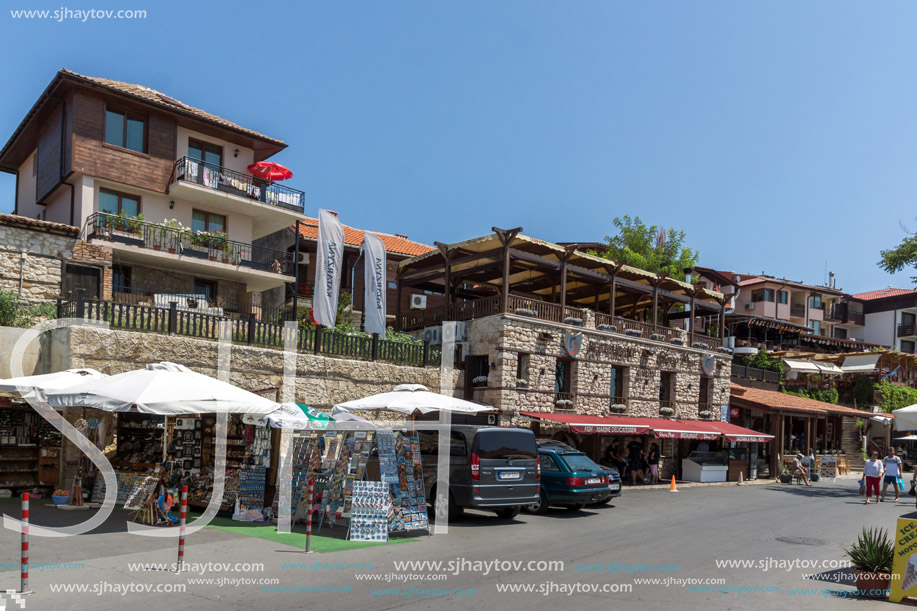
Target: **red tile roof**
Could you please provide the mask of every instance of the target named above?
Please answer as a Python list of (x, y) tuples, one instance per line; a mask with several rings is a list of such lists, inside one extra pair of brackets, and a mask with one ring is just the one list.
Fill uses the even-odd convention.
[[(382, 239), (388, 253), (405, 255), (413, 257), (424, 254), (435, 249), (430, 246), (410, 240), (405, 237), (381, 233), (373, 231), (372, 233)], [(300, 236), (305, 239), (318, 240), (318, 219), (309, 218), (300, 222)], [(349, 246), (358, 247), (363, 243), (364, 231), (343, 224), (345, 244)]]
[(789, 411), (816, 414), (829, 414), (846, 416), (867, 417), (878, 416), (892, 418), (891, 414), (880, 413), (876, 414), (862, 410), (837, 405), (785, 393), (741, 386), (731, 382), (731, 396), (746, 402), (755, 404), (761, 407)]
[(854, 298), (866, 301), (874, 300), (891, 297), (906, 295), (912, 295), (917, 294), (917, 290), (890, 288), (865, 292), (851, 295)]
[(16, 227), (60, 235), (72, 238), (78, 238), (81, 228), (68, 225), (11, 214), (0, 214), (0, 225)]
[(99, 77), (92, 77), (83, 75), (64, 68), (60, 72), (76, 79), (86, 81), (117, 92), (128, 95), (170, 110), (186, 113), (208, 122), (214, 123), (233, 130), (243, 132), (255, 137), (272, 142), (281, 146), (285, 146), (282, 140), (272, 138), (241, 126), (215, 115), (183, 103), (167, 95), (148, 87)]

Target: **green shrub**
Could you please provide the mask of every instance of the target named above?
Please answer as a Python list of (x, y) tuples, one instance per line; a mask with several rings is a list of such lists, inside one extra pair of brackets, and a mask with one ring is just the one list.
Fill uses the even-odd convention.
[(871, 573), (885, 574), (891, 573), (894, 556), (894, 547), (892, 542), (889, 538), (885, 529), (875, 528), (864, 528), (858, 537), (857, 542), (843, 550), (850, 559), (854, 569)]
[(881, 395), (881, 401), (880, 406), (884, 412), (891, 412), (898, 409), (912, 405), (917, 404), (917, 389), (912, 388), (905, 386), (897, 385), (887, 381), (883, 381), (878, 384), (878, 389)]

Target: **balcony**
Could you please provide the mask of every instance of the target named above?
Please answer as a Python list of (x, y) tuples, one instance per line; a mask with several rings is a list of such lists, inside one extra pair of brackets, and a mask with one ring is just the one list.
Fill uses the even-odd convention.
[(917, 324), (913, 323), (906, 323), (898, 325), (897, 330), (897, 337), (910, 337), (917, 336)]
[(228, 239), (225, 235), (205, 232), (193, 232), (188, 229), (147, 222), (105, 213), (94, 213), (86, 220), (85, 237), (86, 241), (102, 240), (116, 250), (119, 260), (190, 272), (207, 273), (246, 283), (249, 291), (260, 291), (292, 281), (293, 268), (293, 254)]
[(841, 324), (849, 324), (863, 326), (865, 323), (865, 318), (862, 312), (851, 311), (846, 303), (840, 303), (833, 306), (829, 312), (826, 308), (825, 320), (835, 321)]
[(170, 195), (215, 206), (226, 212), (232, 212), (252, 217), (253, 238), (259, 238), (291, 225), (299, 218), (304, 218), (304, 204), (305, 194), (301, 191), (247, 174), (187, 157), (183, 157), (175, 163), (169, 189)]
[(801, 318), (805, 317), (806, 308), (804, 304), (793, 303), (792, 305), (791, 303), (790, 314), (793, 317), (797, 317)]

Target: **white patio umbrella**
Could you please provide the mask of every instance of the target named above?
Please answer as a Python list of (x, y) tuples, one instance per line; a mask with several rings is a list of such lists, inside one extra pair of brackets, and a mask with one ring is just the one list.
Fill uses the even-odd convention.
[(901, 441), (917, 441), (917, 435), (906, 435), (908, 436), (899, 437), (895, 437), (894, 440)]
[(436, 411), (445, 411), (457, 413), (472, 414), (495, 411), (492, 407), (484, 406), (461, 399), (431, 392), (425, 386), (418, 384), (403, 384), (395, 387), (393, 391), (379, 394), (335, 405), (332, 411), (332, 415), (348, 412), (376, 410), (386, 410), (410, 415), (417, 414), (425, 414)]
[(55, 407), (75, 406), (93, 408), (111, 412), (122, 412), (134, 410), (144, 413), (172, 416), (186, 414), (215, 413), (268, 414), (279, 408), (276, 402), (208, 376), (194, 372), (182, 365), (166, 362), (147, 364), (145, 368), (91, 381), (64, 389), (45, 393), (48, 403)]
[(83, 368), (79, 369), (71, 369), (53, 373), (18, 377), (0, 380), (0, 396), (19, 397), (37, 389), (43, 392), (55, 391), (67, 388), (92, 380), (96, 380), (109, 377), (107, 375), (93, 369)]
[(356, 424), (361, 428), (375, 428), (374, 424), (365, 419), (350, 413), (342, 412), (332, 415), (302, 404), (290, 403), (282, 403), (276, 411), (262, 417), (264, 423), (274, 428), (287, 428), (295, 430), (312, 429), (335, 429), (353, 428)]
[(915, 404), (910, 406), (898, 409), (893, 412), (894, 416), (895, 428), (897, 430), (913, 430), (917, 429), (917, 404)]

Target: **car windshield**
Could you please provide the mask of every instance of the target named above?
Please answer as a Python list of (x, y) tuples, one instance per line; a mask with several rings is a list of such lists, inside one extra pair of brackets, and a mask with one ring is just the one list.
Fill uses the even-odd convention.
[(601, 473), (605, 471), (583, 453), (568, 453), (566, 454), (561, 454), (560, 457), (570, 470), (575, 472), (584, 471), (595, 471)]

